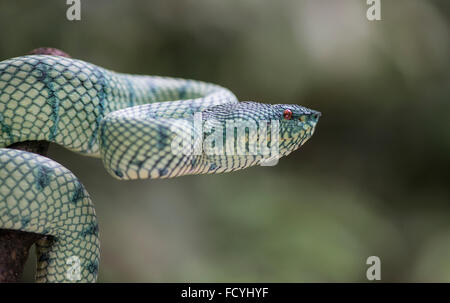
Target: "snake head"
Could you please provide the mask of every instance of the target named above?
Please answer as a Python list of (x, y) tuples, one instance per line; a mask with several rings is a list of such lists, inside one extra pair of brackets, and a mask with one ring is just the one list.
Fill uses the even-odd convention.
[(317, 124), (322, 113), (299, 105), (291, 104), (277, 104), (272, 106), (273, 112), (272, 111), (273, 119), (279, 120), (279, 146), (281, 155), (285, 155), (297, 149), (309, 139), (314, 133)]
[[(244, 142), (249, 147), (256, 142), (257, 148), (256, 154), (261, 156), (265, 159), (277, 159), (288, 154), (297, 149), (309, 139), (313, 134), (321, 114), (320, 112), (298, 105), (292, 104), (277, 104), (273, 105), (269, 104), (253, 102), (237, 102), (239, 103), (224, 104), (211, 107), (203, 112), (204, 126), (205, 124), (207, 129), (217, 128), (222, 129), (222, 128), (229, 129), (228, 125), (232, 125), (236, 128), (234, 137), (235, 141)], [(250, 163), (252, 159), (251, 155), (246, 161)]]

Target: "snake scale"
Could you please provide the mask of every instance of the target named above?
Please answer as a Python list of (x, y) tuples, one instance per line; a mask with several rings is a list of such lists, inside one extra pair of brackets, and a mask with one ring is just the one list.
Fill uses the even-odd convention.
[[(47, 235), (36, 243), (37, 259), (36, 282), (96, 282), (99, 263), (99, 249), (98, 226), (94, 208), (88, 193), (74, 174), (56, 162), (41, 155), (6, 147), (18, 142), (43, 140), (56, 143), (81, 154), (101, 158), (107, 171), (114, 177), (120, 179), (168, 178), (184, 175), (229, 172), (264, 163), (268, 159), (277, 159), (297, 149), (313, 135), (320, 113), (298, 105), (278, 104), (274, 105), (252, 102), (239, 102), (232, 92), (220, 86), (199, 81), (165, 77), (122, 74), (80, 60), (46, 54), (16, 57), (0, 62), (0, 228)], [(76, 279), (67, 274), (73, 266), (68, 260), (77, 257)], [(248, 152), (257, 142), (261, 143), (259, 152)], [(262, 153), (263, 147), (268, 147), (269, 153)]]

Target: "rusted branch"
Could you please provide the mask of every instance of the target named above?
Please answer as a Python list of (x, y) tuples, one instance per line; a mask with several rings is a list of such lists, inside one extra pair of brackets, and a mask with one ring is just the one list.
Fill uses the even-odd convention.
[(13, 230), (0, 229), (0, 282), (18, 282), (21, 278), (30, 248), (36, 241), (43, 237), (43, 235)]

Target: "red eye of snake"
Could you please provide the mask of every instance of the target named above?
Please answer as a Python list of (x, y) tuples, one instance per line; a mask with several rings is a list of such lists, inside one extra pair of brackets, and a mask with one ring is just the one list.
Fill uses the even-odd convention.
[(289, 120), (292, 118), (292, 111), (289, 109), (285, 109), (283, 114), (284, 118), (284, 119)]

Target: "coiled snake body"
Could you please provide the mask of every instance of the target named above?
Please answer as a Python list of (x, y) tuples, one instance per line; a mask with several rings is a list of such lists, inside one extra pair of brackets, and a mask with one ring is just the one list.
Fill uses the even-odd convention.
[[(223, 87), (199, 81), (160, 77), (119, 74), (80, 60), (48, 55), (30, 55), (10, 59), (0, 62), (0, 228), (31, 232), (50, 236), (38, 241), (36, 245), (38, 259), (36, 280), (40, 282), (91, 282), (96, 280), (99, 262), (98, 226), (94, 209), (88, 194), (82, 184), (70, 171), (48, 158), (29, 152), (5, 148), (17, 142), (43, 140), (56, 143), (76, 152), (90, 156), (101, 157), (106, 168), (115, 178), (124, 179), (164, 178), (192, 174), (228, 172), (259, 164), (268, 159), (280, 158), (298, 148), (312, 135), (320, 113), (297, 105), (271, 105), (252, 102), (238, 102), (233, 93)], [(247, 152), (258, 140), (262, 142), (263, 130), (267, 130), (263, 145), (276, 147), (276, 153)], [(75, 256), (78, 268), (77, 277), (68, 274)], [(237, 152), (239, 139), (243, 139), (240, 152)]]

